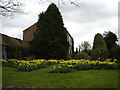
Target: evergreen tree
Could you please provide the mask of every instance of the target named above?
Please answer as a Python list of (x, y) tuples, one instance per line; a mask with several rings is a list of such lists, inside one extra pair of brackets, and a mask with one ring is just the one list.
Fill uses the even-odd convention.
[(105, 59), (106, 58), (108, 54), (105, 42), (102, 35), (98, 33), (95, 35), (93, 46), (93, 49), (91, 55), (92, 59)]
[(76, 48), (76, 52), (75, 53), (77, 54), (79, 52), (77, 46)]
[(103, 36), (104, 34), (104, 39), (108, 50), (109, 52), (112, 48), (117, 46), (116, 42), (118, 41), (117, 38), (117, 37), (113, 32), (109, 31), (110, 32), (104, 32)]
[(93, 46), (93, 49), (97, 49), (97, 48), (101, 49), (102, 48), (106, 48), (106, 45), (102, 35), (98, 33), (95, 35)]
[(81, 59), (90, 60), (90, 56), (86, 53), (82, 52), (78, 52), (75, 56), (75, 59), (78, 59), (76, 60)]
[(110, 58), (115, 59), (116, 59), (120, 60), (120, 46), (116, 47), (115, 47), (110, 50)]
[(31, 43), (32, 47), (32, 50), (36, 57), (38, 58), (51, 59), (51, 58), (58, 59), (67, 59), (68, 54), (69, 44), (67, 40), (67, 32), (65, 27), (64, 26), (62, 17), (58, 9), (55, 4), (52, 3), (49, 7), (48, 7), (46, 12), (42, 13), (39, 15), (39, 19), (37, 25), (38, 29), (34, 39)]

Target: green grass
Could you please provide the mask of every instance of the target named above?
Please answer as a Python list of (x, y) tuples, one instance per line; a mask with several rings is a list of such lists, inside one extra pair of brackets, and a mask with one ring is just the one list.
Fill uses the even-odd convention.
[(80, 71), (76, 71), (64, 74), (56, 73), (47, 73), (53, 69), (53, 66), (50, 67), (46, 68), (45, 68), (30, 72), (24, 72), (18, 71), (14, 68), (8, 67), (2, 67), (3, 71), (3, 79), (2, 77), (3, 83), (2, 81), (3, 86), (15, 86), (28, 87), (32, 87), (49, 88), (117, 88), (118, 86), (118, 71), (116, 70), (98, 70)]

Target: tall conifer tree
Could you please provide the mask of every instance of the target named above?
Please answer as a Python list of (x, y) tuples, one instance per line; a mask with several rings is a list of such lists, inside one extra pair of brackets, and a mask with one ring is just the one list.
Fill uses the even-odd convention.
[(34, 39), (31, 43), (33, 44), (31, 44), (32, 46), (32, 50), (36, 57), (38, 58), (51, 59), (51, 58), (58, 59), (67, 59), (68, 53), (69, 44), (67, 40), (67, 35), (66, 28), (64, 26), (62, 17), (57, 7), (53, 2), (47, 9), (46, 12), (40, 14), (39, 17), (37, 24), (37, 27), (38, 29)]
[(100, 48), (98, 49), (106, 48), (106, 45), (102, 35), (98, 33), (95, 35), (93, 46), (93, 50), (94, 49)]
[(95, 35), (93, 46), (93, 47), (91, 55), (92, 59), (106, 59), (108, 54), (108, 53), (105, 42), (102, 35), (98, 33)]

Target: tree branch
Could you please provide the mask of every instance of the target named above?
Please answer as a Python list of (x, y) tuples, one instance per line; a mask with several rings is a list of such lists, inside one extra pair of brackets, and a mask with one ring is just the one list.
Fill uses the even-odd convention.
[(23, 11), (21, 10), (20, 9), (20, 8), (22, 5), (19, 1), (15, 0), (0, 0), (0, 15), (5, 16), (13, 15), (13, 13), (21, 13)]

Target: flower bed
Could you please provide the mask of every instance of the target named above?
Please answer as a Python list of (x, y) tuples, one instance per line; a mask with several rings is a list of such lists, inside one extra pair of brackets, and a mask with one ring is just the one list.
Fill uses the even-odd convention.
[(58, 61), (56, 60), (48, 60), (42, 59), (27, 61), (29, 60), (24, 60), (10, 59), (6, 59), (8, 60), (1, 59), (1, 60), (3, 64), (3, 65), (17, 68), (19, 71), (31, 71), (36, 70), (41, 68), (45, 68), (46, 66), (51, 64), (58, 63)]
[[(105, 69), (110, 70), (117, 69), (118, 66), (116, 62), (118, 61), (115, 59), (114, 59), (112, 63), (111, 59), (106, 59), (105, 61), (93, 60), (87, 60), (81, 59), (79, 60), (69, 60), (65, 61), (63, 60), (58, 63), (61, 63), (57, 65), (59, 66), (55, 66), (55, 68), (51, 71), (49, 72), (60, 73), (62, 72), (63, 73), (69, 72), (73, 70), (78, 70), (78, 71), (81, 70), (96, 70)], [(71, 68), (72, 70), (70, 70)]]
[(118, 66), (116, 62), (118, 61), (115, 58), (113, 61), (110, 59), (106, 59), (105, 61), (95, 60), (83, 60), (85, 59), (76, 60), (72, 59), (74, 60), (50, 60), (40, 59), (28, 61), (29, 60), (24, 60), (10, 59), (6, 60), (2, 59), (1, 60), (3, 64), (4, 65), (17, 68), (20, 71), (31, 71), (36, 70), (42, 68), (44, 68), (50, 65), (56, 64), (58, 65), (55, 65), (52, 71), (49, 72), (52, 73), (67, 73), (72, 71), (73, 70), (93, 70), (106, 69), (108, 70), (117, 69)]

